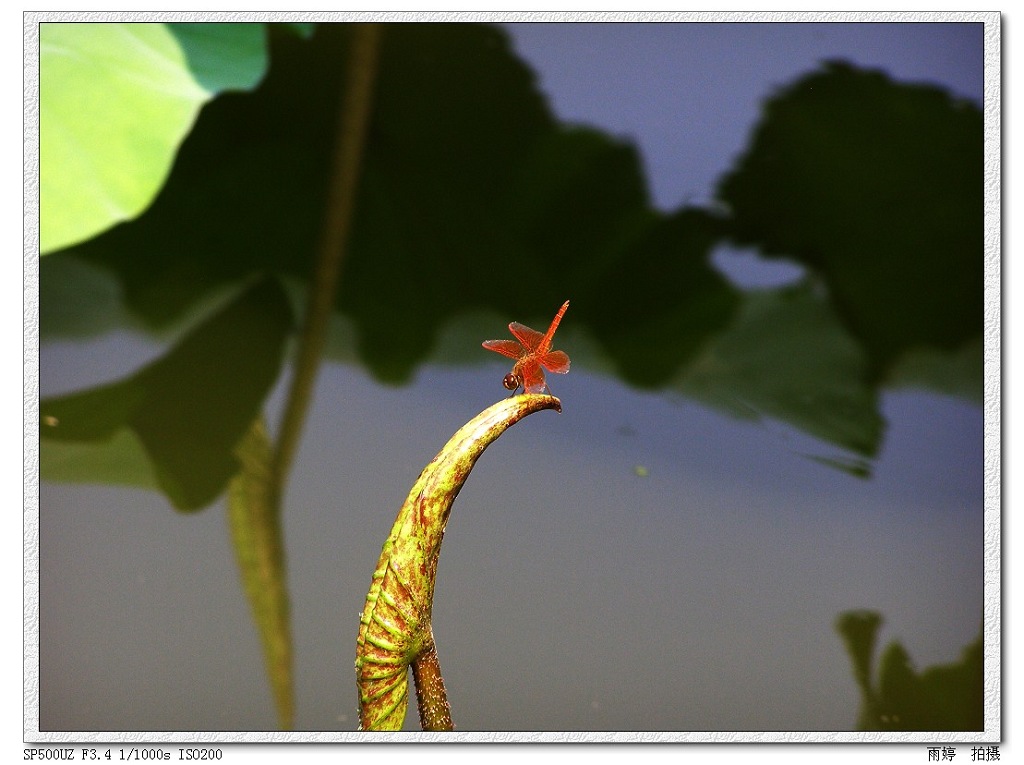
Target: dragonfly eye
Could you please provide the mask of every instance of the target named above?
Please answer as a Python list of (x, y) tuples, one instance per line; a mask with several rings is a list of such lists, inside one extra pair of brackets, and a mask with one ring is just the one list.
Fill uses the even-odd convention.
[(520, 387), (522, 383), (521, 376), (510, 373), (503, 378), (503, 386), (508, 390), (513, 391)]

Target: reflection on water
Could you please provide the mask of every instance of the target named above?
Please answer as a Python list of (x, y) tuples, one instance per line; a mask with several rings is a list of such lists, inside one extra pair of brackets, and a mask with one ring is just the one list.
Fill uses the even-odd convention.
[[(868, 482), (800, 457), (808, 445), (798, 433), (730, 419), (703, 408), (574, 372), (561, 381), (562, 415), (531, 418), (487, 450), (455, 504), (439, 567), (433, 623), (456, 722), (460, 730), (846, 730), (856, 725), (860, 695), (833, 623), (841, 611), (867, 607), (885, 615), (881, 643), (898, 637), (919, 667), (953, 661), (976, 634), (982, 599), (981, 411), (953, 399), (914, 393), (886, 396), (889, 435)], [(195, 516), (179, 516), (153, 493), (44, 483), (41, 498), (41, 721), (52, 729), (271, 729), (276, 723), (258, 641), (233, 563), (223, 507), (216, 505)], [(497, 365), (462, 371), (425, 370), (408, 388), (380, 387), (352, 367), (326, 367), (286, 501), (285, 533), (296, 657), (296, 729), (339, 730), (339, 714), (357, 720), (352, 662), (358, 618), (374, 561), (401, 501), (422, 466), (459, 425), (491, 402), (489, 390), (501, 371)], [(74, 353), (44, 351), (43, 363), (72, 372), (107, 347), (99, 342)]]

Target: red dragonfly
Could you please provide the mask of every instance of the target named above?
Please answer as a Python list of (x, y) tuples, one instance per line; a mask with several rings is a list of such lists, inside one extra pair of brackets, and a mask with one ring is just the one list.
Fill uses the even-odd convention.
[(550, 351), (553, 336), (570, 302), (566, 300), (553, 319), (545, 335), (518, 322), (509, 323), (509, 330), (518, 341), (508, 340), (489, 340), (482, 343), (482, 347), (516, 360), (512, 371), (503, 378), (503, 385), (507, 390), (516, 391), (521, 385), (526, 393), (549, 393), (542, 368), (554, 373), (563, 374), (568, 373), (570, 366), (570, 360), (567, 354), (561, 351)]

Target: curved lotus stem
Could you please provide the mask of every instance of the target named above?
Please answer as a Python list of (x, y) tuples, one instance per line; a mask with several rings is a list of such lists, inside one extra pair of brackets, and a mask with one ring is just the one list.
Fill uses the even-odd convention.
[(508, 428), (531, 413), (545, 409), (561, 410), (560, 400), (549, 395), (525, 394), (502, 400), (482, 412), (460, 429), (420, 474), (398, 514), (375, 569), (359, 627), (355, 665), (360, 698), (360, 730), (400, 730), (403, 724), (408, 700), (408, 669), (412, 663), (416, 680), (422, 727), (426, 730), (451, 730), (452, 726), (445, 689), (439, 671), (431, 626), (431, 613), (437, 562), (443, 535), (452, 504), (482, 452)]

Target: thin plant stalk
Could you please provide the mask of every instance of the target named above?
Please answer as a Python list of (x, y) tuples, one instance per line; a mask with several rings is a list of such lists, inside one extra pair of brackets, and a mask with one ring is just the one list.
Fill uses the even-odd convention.
[(346, 250), (356, 203), (359, 174), (371, 112), (381, 30), (377, 24), (354, 24), (327, 198), (327, 202), (314, 271), (311, 276), (305, 317), (299, 341), (295, 366), (276, 445), (258, 449), (259, 439), (267, 440), (259, 420), (243, 446), (243, 469), (232, 483), (229, 514), (235, 548), (247, 594), (265, 650), (265, 657), (281, 729), (290, 729), (294, 713), (291, 640), (280, 509), (284, 486), (298, 445), (320, 363)]
[(381, 30), (377, 23), (354, 23), (344, 96), (342, 102), (325, 218), (307, 304), (303, 330), (299, 342), (295, 367), (275, 451), (273, 474), (278, 492), (283, 489), (300, 437), (319, 366), (349, 238), (357, 198), (358, 182), (368, 126), (371, 116)]

